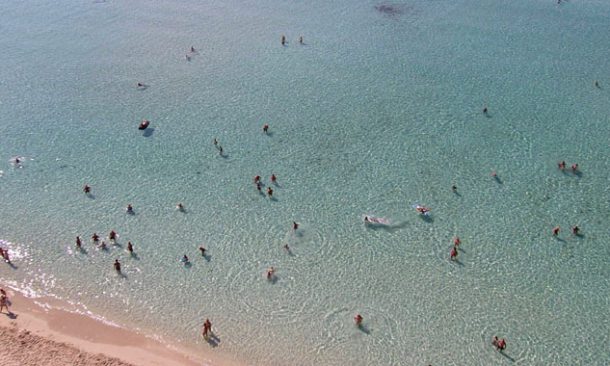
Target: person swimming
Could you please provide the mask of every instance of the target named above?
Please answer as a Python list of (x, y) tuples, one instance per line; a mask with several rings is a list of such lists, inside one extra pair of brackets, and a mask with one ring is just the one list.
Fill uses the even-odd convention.
[(201, 253), (202, 256), (205, 256), (206, 254), (206, 248), (204, 246), (200, 246), (199, 249)]
[(271, 187), (268, 187), (267, 189), (267, 193), (269, 197), (272, 197), (273, 193), (273, 191)]
[(130, 204), (128, 204), (126, 208), (126, 210), (127, 214), (131, 214), (133, 215), (134, 213), (133, 206)]
[(185, 210), (185, 208), (183, 204), (182, 203), (178, 203), (176, 206), (176, 209), (181, 212), (184, 212)]
[(491, 343), (497, 350), (502, 351), (506, 348), (506, 342), (504, 338), (499, 338), (496, 336), (494, 336)]
[(270, 178), (270, 179), (272, 183), (276, 183), (277, 179), (276, 175), (274, 174), (272, 174)]
[(134, 250), (132, 243), (129, 240), (127, 246), (127, 251), (131, 254), (133, 254)]
[(91, 190), (91, 187), (89, 185), (85, 184), (83, 188), (83, 192), (86, 194), (90, 194)]
[(552, 235), (554, 236), (558, 236), (558, 235), (560, 231), (560, 226), (557, 226), (552, 229)]
[(275, 276), (275, 269), (272, 265), (272, 267), (269, 267), (267, 271), (266, 276), (268, 280), (272, 280)]
[(121, 273), (121, 265), (118, 259), (115, 259), (114, 265), (113, 265), (116, 272)]
[(360, 327), (361, 326), (363, 321), (363, 317), (359, 314), (356, 314), (354, 317), (354, 321), (356, 325), (356, 326)]
[(266, 135), (268, 132), (269, 126), (268, 124), (264, 124), (263, 129), (263, 131)]
[(79, 249), (83, 248), (82, 247), (82, 242), (80, 237), (78, 235), (76, 238), (76, 247)]
[(431, 209), (427, 207), (419, 205), (415, 205), (417, 206), (415, 207), (417, 211), (417, 212), (423, 215), (428, 215)]
[(303, 45), (304, 43), (303, 36), (300, 36), (299, 39), (299, 44)]
[(456, 247), (460, 245), (461, 243), (461, 241), (459, 237), (455, 237), (454, 241), (453, 239), (454, 246), (456, 246)]
[(457, 248), (458, 247), (454, 246), (451, 251), (450, 254), (450, 259), (453, 260), (457, 260), (458, 253)]
[(117, 237), (117, 233), (113, 230), (111, 230), (111, 232), (109, 234), (109, 240), (114, 241), (116, 241)]
[(299, 228), (299, 224), (297, 222), (293, 221), (293, 230), (295, 230), (295, 231)]
[(577, 226), (573, 226), (571, 229), (573, 235), (578, 236), (580, 235), (580, 228)]
[(286, 39), (285, 35), (282, 35), (281, 38), (281, 44), (284, 46), (286, 43)]
[(566, 162), (564, 161), (560, 161), (558, 164), (558, 169), (563, 170), (561, 171), (565, 170), (566, 164)]
[(95, 233), (94, 232), (91, 238), (93, 242), (98, 242), (99, 240), (99, 236)]

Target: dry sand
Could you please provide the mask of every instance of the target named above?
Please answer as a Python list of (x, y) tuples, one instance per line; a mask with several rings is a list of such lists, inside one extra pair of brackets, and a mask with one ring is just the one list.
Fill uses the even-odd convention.
[(167, 345), (131, 331), (121, 328), (108, 325), (83, 315), (53, 308), (42, 307), (32, 300), (5, 288), (12, 303), (11, 309), (12, 315), (0, 314), (0, 358), (2, 366), (28, 366), (32, 365), (57, 366), (75, 366), (94, 365), (117, 366), (238, 366), (237, 362), (231, 360), (225, 355), (220, 355), (210, 350), (190, 350)]

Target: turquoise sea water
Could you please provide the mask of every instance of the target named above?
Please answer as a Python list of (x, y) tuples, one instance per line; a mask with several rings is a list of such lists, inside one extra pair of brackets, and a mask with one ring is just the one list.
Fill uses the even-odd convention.
[[(608, 365), (610, 334), (610, 75), (610, 2), (602, 1), (410, 1), (393, 3), (369, 1), (62, 1), (8, 1), (0, 3), (0, 238), (13, 257), (14, 267), (0, 265), (1, 282), (76, 302), (110, 320), (200, 348), (211, 348), (199, 336), (203, 318), (210, 317), (220, 341), (213, 352), (223, 352), (255, 365)], [(111, 246), (107, 252), (95, 249), (89, 238), (95, 232), (105, 237), (114, 228), (123, 247)], [(390, 219), (388, 227), (366, 228), (361, 221), (364, 213)], [(274, 191), (273, 200), (259, 193), (251, 181), (258, 174)], [(579, 164), (582, 174), (562, 173), (556, 168), (559, 160)], [(504, 357), (489, 345), (494, 334), (508, 339)], [(462, 240), (458, 263), (448, 260), (453, 236)], [(411, 206), (418, 203), (432, 207), (431, 219), (423, 220)], [(116, 275), (111, 265), (116, 257), (122, 261), (125, 279)], [(74, 252), (74, 237), (83, 236), (86, 253)], [(357, 312), (364, 316), (364, 329), (355, 328), (352, 318)], [(130, 258), (125, 251), (127, 241), (133, 241), (138, 258)], [(276, 282), (264, 279), (269, 265), (276, 267)], [(152, 122), (145, 134), (136, 127), (143, 118)], [(193, 265), (186, 269), (178, 260), (186, 252)], [(211, 141), (216, 137), (226, 153), (221, 157)], [(581, 238), (569, 234), (572, 224), (582, 228)], [(94, 188), (90, 198), (81, 192), (85, 182)], [(210, 252), (206, 259), (197, 254), (202, 243)], [(563, 228), (557, 240), (550, 233), (556, 224)], [(133, 203), (136, 215), (125, 215), (126, 204)], [(21, 167), (10, 163), (14, 156), (24, 157)], [(277, 187), (268, 181), (273, 172), (279, 177)], [(270, 124), (270, 135), (262, 134), (262, 124)], [(280, 35), (285, 34), (289, 43), (282, 48)], [(185, 60), (192, 45), (198, 52)], [(183, 201), (187, 212), (174, 210)], [(137, 81), (150, 86), (138, 91)], [(301, 223), (295, 234), (291, 222)]]

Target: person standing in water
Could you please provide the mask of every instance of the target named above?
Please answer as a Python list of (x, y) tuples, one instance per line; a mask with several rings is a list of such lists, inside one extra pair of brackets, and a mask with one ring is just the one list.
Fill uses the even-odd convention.
[(113, 265), (115, 270), (117, 273), (121, 273), (121, 265), (118, 259), (115, 259), (115, 261)]

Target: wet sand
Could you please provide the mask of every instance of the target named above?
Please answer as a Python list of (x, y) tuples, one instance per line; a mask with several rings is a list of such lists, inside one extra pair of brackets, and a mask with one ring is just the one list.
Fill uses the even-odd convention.
[(194, 366), (198, 365), (221, 366), (238, 366), (236, 363), (215, 354), (206, 354), (205, 350), (198, 351), (183, 349), (173, 345), (168, 345), (132, 331), (106, 324), (84, 315), (73, 313), (53, 307), (41, 306), (39, 301), (27, 298), (11, 290), (7, 290), (12, 304), (10, 314), (0, 313), (0, 338), (2, 342), (0, 349), (0, 358), (4, 366), (18, 366), (35, 365), (58, 366), (96, 365), (115, 366)]

